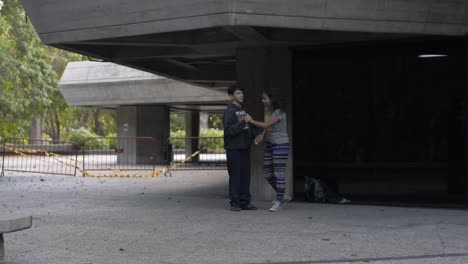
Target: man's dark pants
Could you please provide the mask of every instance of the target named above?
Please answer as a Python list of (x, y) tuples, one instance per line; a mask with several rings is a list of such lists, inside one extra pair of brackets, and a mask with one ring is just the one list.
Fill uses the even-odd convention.
[(242, 207), (247, 206), (250, 202), (250, 150), (227, 150), (226, 152), (228, 172), (229, 174), (229, 187), (230, 205), (236, 207)]

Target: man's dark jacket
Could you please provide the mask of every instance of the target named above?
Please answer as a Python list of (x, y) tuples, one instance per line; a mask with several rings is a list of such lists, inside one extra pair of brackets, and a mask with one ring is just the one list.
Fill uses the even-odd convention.
[(230, 150), (246, 150), (250, 149), (252, 141), (255, 136), (256, 130), (252, 124), (248, 124), (249, 128), (247, 129), (243, 128), (247, 125), (245, 121), (241, 121), (241, 116), (246, 114), (245, 109), (234, 104), (235, 103), (230, 103), (224, 113), (223, 119), (224, 131), (224, 145), (225, 149)]

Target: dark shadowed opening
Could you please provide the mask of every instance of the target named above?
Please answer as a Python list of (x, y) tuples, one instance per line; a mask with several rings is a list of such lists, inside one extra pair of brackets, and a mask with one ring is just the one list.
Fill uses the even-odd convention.
[[(304, 177), (316, 177), (336, 182), (339, 191), (351, 199), (372, 202), (378, 201), (444, 203), (463, 203), (466, 190), (466, 180), (464, 162), (466, 156), (465, 145), (465, 122), (463, 106), (465, 102), (465, 46), (463, 38), (452, 38), (436, 39), (430, 38), (330, 47), (308, 47), (294, 50), (294, 86), (293, 90), (294, 110), (294, 156), (295, 190), (296, 195), (304, 194)], [(307, 124), (311, 129), (304, 129)]]

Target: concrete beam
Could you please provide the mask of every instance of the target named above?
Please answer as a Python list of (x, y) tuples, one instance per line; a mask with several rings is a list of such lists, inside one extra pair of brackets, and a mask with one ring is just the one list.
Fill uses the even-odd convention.
[(178, 65), (174, 64), (167, 60), (150, 60), (146, 61), (139, 61), (128, 63), (133, 67), (144, 69), (151, 69), (159, 72), (158, 74), (169, 76), (175, 76), (172, 78), (178, 78), (175, 80), (184, 80), (188, 82), (196, 81), (219, 82), (231, 82), (235, 80), (235, 69), (234, 65), (198, 65), (197, 67), (198, 71), (193, 71), (189, 70), (185, 67), (181, 67)]
[(267, 43), (269, 39), (266, 39), (264, 35), (263, 35), (252, 27), (245, 26), (242, 26), (238, 27), (224, 27), (224, 29), (233, 34), (237, 37), (242, 41), (258, 43)]
[(224, 104), (229, 101), (229, 97), (223, 92), (192, 85), (115, 64), (111, 63), (97, 62), (72, 62), (68, 64), (58, 86), (69, 105), (82, 106), (103, 106), (124, 105), (147, 104), (214, 104), (212, 103)]
[(115, 53), (111, 56), (110, 60), (116, 62), (120, 61), (143, 60), (148, 60), (158, 58), (165, 58), (182, 57), (188, 54), (196, 53), (196, 51), (190, 48), (186, 47), (168, 47), (170, 46), (163, 47), (159, 47), (157, 50), (153, 47), (137, 47), (139, 48), (132, 47), (128, 47), (124, 46), (117, 49)]

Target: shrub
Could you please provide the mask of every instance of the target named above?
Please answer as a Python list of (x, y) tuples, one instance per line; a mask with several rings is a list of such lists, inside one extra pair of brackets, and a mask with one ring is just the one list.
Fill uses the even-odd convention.
[[(82, 127), (78, 129), (72, 129), (74, 128), (69, 129), (64, 136), (64, 138), (75, 146), (75, 148), (80, 149), (82, 148), (84, 143), (87, 138), (93, 138), (98, 137), (100, 136), (96, 134), (91, 131), (90, 131), (83, 127)], [(98, 139), (86, 140), (86, 149), (103, 149), (108, 148), (108, 143), (105, 139), (101, 138)]]
[(106, 135), (106, 144), (108, 147), (108, 148), (112, 149), (116, 148), (116, 140), (117, 134), (115, 132), (111, 132)]
[(202, 129), (200, 132), (200, 136), (203, 137), (214, 138), (212, 139), (201, 140), (201, 142), (200, 143), (201, 147), (207, 148), (213, 150), (223, 149), (224, 147), (223, 134), (223, 130), (217, 129)]
[[(201, 129), (200, 133), (200, 137), (211, 138), (215, 139), (200, 139), (200, 143), (201, 147), (205, 147), (211, 149), (223, 149), (224, 145), (222, 137), (223, 137), (223, 130), (215, 129)], [(185, 149), (185, 131), (179, 130), (170, 133), (172, 148), (175, 149)], [(181, 138), (179, 139), (173, 139), (175, 138)]]
[(171, 131), (170, 133), (170, 137), (171, 139), (170, 144), (172, 144), (172, 148), (175, 149), (184, 149), (185, 147), (185, 140), (183, 139), (173, 139), (176, 138), (184, 138), (185, 136), (185, 131), (183, 130), (178, 130), (176, 131)]
[(201, 129), (200, 134), (201, 137), (223, 137), (223, 130), (218, 129), (214, 129), (210, 128), (212, 129)]

